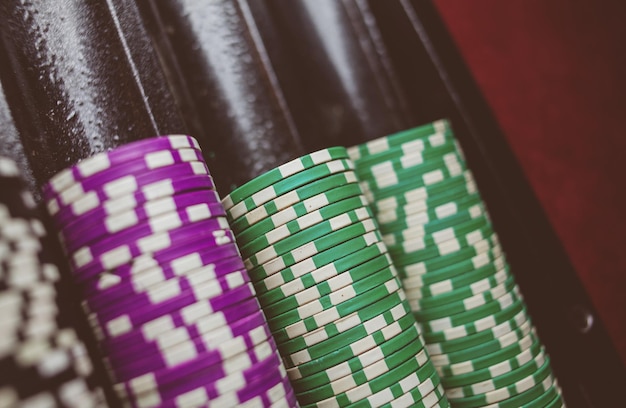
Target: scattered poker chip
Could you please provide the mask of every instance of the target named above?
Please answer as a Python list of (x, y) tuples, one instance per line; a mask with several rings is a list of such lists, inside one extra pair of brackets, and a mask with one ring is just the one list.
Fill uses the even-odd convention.
[[(189, 136), (176, 135), (142, 140), (87, 159), (53, 177), (44, 189), (44, 197), (71, 265), (71, 273), (112, 382), (115, 395), (121, 405), (134, 407), (241, 406), (294, 406), (294, 394), (265, 318), (255, 297), (255, 291), (225, 216), (226, 212), (217, 193), (197, 142)], [(347, 164), (345, 151), (340, 157)]]
[[(316, 152), (292, 161), (248, 182), (223, 199), (227, 216), (233, 228), (245, 262), (277, 347), (287, 368), (286, 372), (293, 383), (295, 396), (302, 406), (331, 406), (362, 402), (366, 406), (379, 406), (399, 400), (398, 404), (421, 404), (449, 406), (439, 386), (440, 381), (424, 347), (417, 324), (386, 247), (354, 172), (346, 149), (336, 147)], [(442, 152), (454, 152), (454, 144), (433, 139), (426, 142), (436, 144)], [(406, 382), (400, 388), (393, 385), (404, 378)]]
[(104, 396), (85, 346), (72, 325), (73, 317), (67, 301), (61, 298), (64, 290), (60, 274), (46, 241), (46, 232), (32, 197), (21, 180), (16, 164), (9, 159), (0, 157), (0, 188), (3, 193), (0, 197), (0, 308), (2, 337), (0, 341), (0, 406), (105, 406)]
[(557, 407), (562, 400), (550, 368), (550, 359), (541, 347), (523, 300), (491, 224), (488, 213), (448, 122), (438, 121), (427, 125), (385, 137), (348, 149), (349, 155), (355, 162), (355, 172), (370, 204), (391, 258), (397, 270), (408, 301), (422, 331), (422, 336), (450, 403), (453, 407), (519, 407), (533, 400), (543, 401), (543, 406), (552, 400)]

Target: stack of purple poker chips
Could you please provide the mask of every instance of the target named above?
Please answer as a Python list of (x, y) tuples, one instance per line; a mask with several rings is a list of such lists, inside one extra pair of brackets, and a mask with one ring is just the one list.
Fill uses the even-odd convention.
[(30, 192), (26, 190), (15, 163), (8, 159), (0, 157), (0, 261), (0, 331), (0, 407), (44, 406), (49, 407), (86, 407), (105, 406), (102, 391), (94, 374), (92, 362), (86, 352), (86, 348), (73, 326), (69, 302), (62, 301), (63, 291), (59, 270), (53, 260), (45, 238), (45, 229)]
[(58, 174), (44, 187), (44, 198), (56, 225), (72, 270), (73, 280), (81, 295), (82, 305), (96, 337), (117, 396), (124, 406), (139, 407), (243, 406), (250, 407), (295, 406), (295, 399), (285, 371), (226, 218), (224, 210), (196, 141), (188, 136), (166, 136), (137, 142), (90, 158)]

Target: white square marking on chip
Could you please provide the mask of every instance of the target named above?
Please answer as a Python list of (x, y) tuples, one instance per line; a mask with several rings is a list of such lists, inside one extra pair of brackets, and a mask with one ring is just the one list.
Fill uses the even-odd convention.
[(161, 181), (150, 184), (142, 188), (142, 192), (147, 200), (152, 200), (161, 197), (170, 196), (174, 194), (173, 184), (171, 179), (168, 179)]
[(146, 164), (149, 169), (153, 169), (157, 168), (171, 165), (175, 163), (175, 161), (171, 151), (167, 150), (162, 150), (164, 151), (159, 151), (146, 154), (144, 158)]
[(335, 160), (337, 161), (332, 161), (327, 163), (326, 165), (328, 169), (331, 174), (337, 173), (347, 169), (350, 167), (347, 167), (346, 162), (342, 160)]
[(173, 149), (179, 149), (183, 148), (192, 147), (190, 144), (190, 137), (186, 135), (169, 135), (168, 138), (170, 145)]
[(430, 185), (443, 181), (445, 178), (443, 172), (440, 170), (435, 170), (424, 174), (423, 177), (424, 184), (429, 185)]
[(153, 234), (161, 231), (168, 231), (182, 226), (182, 220), (177, 212), (172, 212), (172, 213), (161, 215), (155, 218), (149, 219), (149, 224)]
[(125, 194), (129, 194), (133, 193), (138, 190), (138, 185), (136, 180), (134, 176), (128, 175), (116, 180), (109, 182), (104, 185), (103, 189), (107, 197), (112, 198)]
[(142, 253), (153, 252), (166, 248), (172, 245), (171, 243), (170, 236), (166, 233), (161, 233), (155, 235), (149, 236), (141, 239), (137, 241), (137, 244), (140, 249)]
[(108, 322), (106, 325), (108, 333), (113, 337), (119, 336), (132, 330), (132, 324), (128, 315), (122, 315)]
[(372, 141), (366, 143), (366, 147), (370, 154), (374, 154), (388, 150), (389, 150), (389, 146), (387, 138), (382, 138)]
[(421, 152), (425, 149), (425, 146), (423, 140), (417, 139), (419, 140), (415, 140), (408, 142), (406, 142), (401, 145), (401, 150), (402, 148), (403, 155), (410, 155), (416, 153), (420, 153), (421, 156)]
[(178, 258), (171, 262), (172, 269), (176, 275), (180, 276), (185, 272), (191, 270), (202, 267), (203, 263), (201, 255), (198, 253), (194, 253)]
[(92, 175), (102, 171), (110, 168), (111, 165), (108, 154), (99, 154), (101, 155), (96, 155), (82, 162), (79, 162), (76, 167), (77, 167), (80, 174), (84, 177), (88, 177)]
[(101, 261), (104, 268), (109, 269), (128, 263), (132, 260), (132, 255), (129, 247), (125, 245), (114, 249), (105, 253), (101, 257)]
[(160, 283), (157, 287), (147, 291), (147, 294), (152, 304), (157, 304), (174, 298), (182, 293), (182, 290), (179, 284), (179, 281), (173, 280), (169, 280), (161, 284)]
[(311, 159), (313, 163), (318, 164), (332, 160), (330, 153), (327, 149), (325, 149), (310, 154), (309, 156)]
[(424, 162), (423, 157), (420, 152), (415, 152), (411, 154), (406, 156), (401, 157), (401, 161), (402, 167), (405, 169), (422, 164)]
[(305, 168), (301, 161), (300, 160), (296, 160), (292, 162), (291, 162), (279, 167), (278, 169), (280, 173), (282, 178), (285, 178), (292, 175), (304, 170)]
[(74, 261), (77, 267), (79, 268), (83, 266), (88, 264), (93, 261), (93, 257), (91, 251), (89, 247), (83, 247), (75, 252), (73, 256)]
[(205, 175), (207, 174), (207, 170), (206, 165), (202, 162), (192, 162), (190, 163), (193, 173), (196, 175)]
[(138, 224), (139, 220), (136, 213), (132, 211), (112, 216), (105, 217), (105, 225), (107, 232), (112, 233), (118, 232), (122, 230)]
[(176, 328), (171, 316), (166, 315), (147, 323), (142, 327), (142, 331), (145, 337), (150, 340), (155, 340), (160, 334), (172, 331)]
[(204, 387), (201, 387), (188, 392), (187, 392), (176, 397), (176, 407), (196, 407), (205, 404), (209, 403), (209, 398), (207, 393)]
[(85, 191), (83, 189), (81, 184), (74, 184), (59, 194), (61, 201), (64, 205), (69, 205), (71, 202), (76, 200), (85, 195)]
[(149, 202), (144, 205), (144, 209), (148, 217), (154, 217), (167, 212), (175, 212), (178, 208), (175, 201), (172, 197), (164, 197), (155, 201)]
[(190, 149), (181, 149), (177, 151), (177, 152), (179, 156), (183, 162), (189, 162), (198, 161), (199, 157), (198, 158), (197, 150), (189, 148)]

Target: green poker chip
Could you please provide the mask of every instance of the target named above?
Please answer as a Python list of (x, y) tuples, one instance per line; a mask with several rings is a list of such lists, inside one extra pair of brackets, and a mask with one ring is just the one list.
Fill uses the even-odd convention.
[(296, 189), (280, 196), (238, 217), (229, 217), (229, 221), (234, 232), (238, 234), (247, 228), (279, 212), (280, 211), (331, 190), (340, 187), (355, 186), (361, 191), (355, 171), (346, 171), (340, 173), (331, 175)]
[(329, 369), (338, 365), (356, 356), (362, 355), (368, 351), (401, 334), (408, 331), (420, 332), (413, 316), (409, 312), (408, 314), (367, 336), (345, 347), (340, 347), (320, 358), (303, 360), (296, 362), (299, 364), (291, 364), (289, 360), (284, 360), (289, 378), (294, 379), (303, 378), (318, 372)]
[(392, 211), (414, 203), (424, 201), (427, 203), (447, 197), (457, 197), (462, 194), (472, 194), (476, 193), (476, 188), (471, 171), (467, 169), (463, 174), (442, 180), (438, 182), (425, 185), (414, 186), (409, 182), (385, 190), (385, 197), (375, 197), (370, 193), (365, 192), (366, 196), (371, 199), (370, 202), (373, 210), (376, 214), (387, 211)]
[(341, 393), (368, 382), (377, 377), (375, 374), (369, 374), (363, 370), (382, 375), (390, 371), (422, 352), (423, 358), (427, 357), (420, 342), (414, 342), (408, 344), (403, 348), (391, 354), (363, 369), (336, 380), (310, 390), (298, 393), (298, 401), (302, 404), (312, 404), (321, 400), (334, 397), (337, 393)]
[[(400, 316), (409, 313), (410, 309), (404, 300), (403, 293), (399, 291), (389, 295), (382, 299), (370, 304), (358, 311), (328, 322), (318, 322), (311, 319), (307, 322), (302, 321), (302, 324), (296, 324), (284, 329), (291, 329), (291, 333), (286, 334), (289, 339), (280, 343), (282, 349), (287, 353), (296, 354), (300, 351), (317, 344), (324, 342), (332, 337), (351, 330), (354, 333), (358, 332), (359, 328), (366, 328), (379, 319), (382, 314), (388, 312), (395, 316)], [(339, 337), (333, 338), (333, 343), (336, 347)], [(342, 338), (350, 335), (345, 333)]]
[[(340, 186), (318, 194), (312, 197), (285, 208), (273, 214), (259, 220), (242, 231), (238, 232), (237, 237), (238, 241), (247, 243), (260, 236), (289, 222), (315, 211), (321, 210), (332, 204), (354, 197), (362, 196), (362, 191), (358, 184), (354, 183)], [(275, 203), (271, 202), (265, 205), (270, 205)]]
[(476, 395), (459, 398), (453, 398), (448, 395), (450, 402), (460, 408), (477, 408), (484, 405), (502, 402), (517, 396), (537, 385), (542, 383), (547, 378), (551, 375), (550, 364), (549, 358), (546, 358), (541, 366), (530, 374), (520, 378), (514, 378), (517, 380), (512, 384), (505, 385), (500, 388), (484, 393)]
[(414, 320), (414, 317), (408, 312), (400, 317), (389, 310), (380, 313), (374, 318), (369, 320), (369, 324), (356, 327), (340, 334), (336, 335), (331, 343), (319, 343), (303, 350), (283, 356), (286, 366), (290, 367), (311, 361), (322, 357), (331, 353), (337, 349), (355, 342), (364, 338), (376, 331), (394, 322), (398, 322), (403, 319)]
[(329, 295), (279, 315), (267, 319), (271, 327), (286, 327), (301, 321), (306, 322), (310, 320), (316, 324), (321, 320), (321, 315), (314, 319), (308, 319), (321, 313), (336, 318), (343, 317), (360, 309), (397, 291), (402, 286), (395, 276), (365, 292), (357, 294), (347, 293), (342, 297)]
[(341, 159), (349, 159), (348, 151), (343, 147), (330, 147), (293, 160), (263, 174), (235, 189), (223, 200), (224, 207), (228, 210), (236, 204), (273, 185), (284, 179), (321, 164)]
[[(436, 388), (423, 396), (420, 386), (425, 385), (422, 383), (417, 386), (402, 394), (395, 399), (382, 405), (381, 408), (394, 408), (401, 407), (424, 408), (447, 408), (450, 406), (449, 402), (445, 396), (445, 393), (441, 384), (438, 384)], [(406, 388), (399, 384), (402, 393)], [(393, 395), (396, 394), (390, 390)]]
[(385, 225), (383, 229), (383, 237), (388, 244), (393, 244), (396, 242), (405, 240), (407, 236), (410, 237), (417, 237), (431, 235), (441, 230), (477, 220), (481, 221), (485, 223), (490, 223), (488, 219), (483, 204), (475, 204), (465, 209), (461, 210), (455, 214), (442, 219), (439, 219), (423, 223), (423, 219), (418, 215), (412, 219), (411, 216), (399, 221)]
[(355, 224), (363, 220), (372, 218), (373, 214), (363, 203), (359, 200), (350, 204), (354, 209), (347, 209), (347, 205), (330, 218), (321, 220), (317, 217), (308, 220), (300, 219), (262, 236), (240, 247), (243, 259), (248, 259), (252, 267), (266, 262), (282, 254), (339, 229)]
[[(416, 398), (421, 394), (424, 398), (440, 387), (440, 379), (435, 371), (429, 377), (424, 380), (418, 372), (410, 374), (388, 387), (379, 391), (372, 395), (362, 399), (350, 406), (369, 408), (374, 408), (389, 402), (394, 398), (399, 398), (405, 394), (405, 389), (411, 389), (411, 397)], [(450, 406), (446, 398), (442, 397), (445, 402), (441, 406)]]
[(474, 245), (492, 236), (494, 232), (491, 225), (487, 222), (482, 222), (482, 227), (478, 221), (475, 225), (469, 225), (462, 228), (458, 228), (450, 227), (432, 234), (407, 240), (397, 244), (387, 244), (392, 257), (402, 257), (406, 256), (419, 257), (426, 259), (455, 252), (465, 247)]
[(389, 197), (400, 186), (406, 183), (410, 183), (413, 188), (421, 186), (428, 186), (439, 183), (456, 176), (462, 175), (466, 168), (462, 161), (461, 157), (456, 153), (448, 153), (441, 158), (422, 165), (418, 168), (409, 168), (391, 173), (385, 177), (379, 177), (374, 180), (361, 180), (361, 185), (364, 190), (378, 197), (383, 198)]
[[(386, 249), (381, 242), (369, 242), (367, 235), (374, 239), (377, 235), (373, 232), (345, 242), (330, 250), (321, 253), (293, 266), (287, 268), (259, 282), (255, 286), (259, 299), (267, 305), (280, 301), (290, 296), (294, 296), (299, 293), (337, 276), (375, 258), (384, 257), (387, 265), (391, 265), (391, 261), (386, 254)], [(361, 276), (361, 272), (355, 272), (353, 277)], [(370, 273), (366, 269), (363, 273)], [(380, 264), (375, 263), (377, 268)]]
[(438, 197), (429, 201), (419, 201), (391, 210), (379, 211), (376, 216), (382, 228), (385, 228), (387, 224), (398, 222), (410, 216), (416, 216), (421, 215), (424, 219), (427, 222), (448, 217), (481, 202), (481, 198), (477, 193), (469, 194), (464, 190), (460, 190), (456, 195), (449, 195)]
[(347, 149), (350, 158), (356, 162), (370, 158), (375, 158), (393, 148), (403, 148), (409, 151), (420, 147), (415, 145), (404, 146), (408, 143), (415, 143), (416, 140), (421, 141), (420, 145), (425, 143), (429, 146), (436, 146), (446, 142), (446, 136), (451, 135), (450, 126), (448, 120), (440, 120), (435, 122), (395, 133), (388, 136), (364, 143)]
[(518, 336), (520, 332), (524, 333), (522, 337), (528, 333), (532, 327), (530, 321), (524, 309), (510, 319), (490, 329), (471, 335), (444, 342), (436, 343), (432, 342), (428, 344), (429, 353), (436, 359), (435, 355), (441, 355), (447, 358), (447, 354), (467, 349), (487, 343), (493, 340), (497, 340), (505, 336), (510, 335), (511, 332), (518, 331), (515, 335)]
[(519, 354), (527, 349), (531, 349), (534, 355), (539, 352), (541, 346), (533, 332), (531, 332), (517, 343), (504, 347), (500, 350), (465, 361), (444, 366), (437, 366), (438, 373), (444, 377), (452, 375), (456, 375), (478, 370), (482, 368), (488, 367), (509, 359)]
[(303, 392), (323, 385), (361, 370), (387, 356), (391, 355), (402, 348), (410, 344), (419, 344), (422, 349), (424, 345), (420, 340), (418, 331), (414, 329), (412, 330), (407, 330), (376, 347), (360, 355), (355, 356), (326, 370), (315, 373), (305, 377), (291, 380), (291, 384), (297, 392)]
[(272, 259), (264, 264), (253, 267), (246, 265), (250, 276), (256, 279), (262, 279), (297, 263), (329, 249), (358, 236), (362, 236), (369, 232), (377, 230), (374, 220), (368, 219), (333, 232), (314, 240)]
[(506, 293), (500, 297), (480, 306), (463, 312), (440, 318), (430, 320), (422, 319), (420, 322), (425, 332), (438, 332), (456, 327), (486, 318), (497, 313), (501, 312), (511, 306), (517, 301), (521, 301), (521, 296), (517, 288), (512, 291)]
[(490, 329), (505, 321), (509, 320), (524, 308), (524, 302), (521, 300), (514, 302), (511, 306), (504, 310), (491, 316), (487, 321), (472, 322), (461, 326), (457, 326), (452, 328), (437, 332), (426, 332), (422, 334), (428, 343), (449, 341), (458, 338), (467, 336)]
[(415, 316), (420, 320), (432, 320), (462, 313), (477, 307), (476, 305), (483, 305), (488, 303), (513, 290), (516, 286), (515, 280), (510, 276), (505, 282), (485, 292), (480, 293), (469, 298), (462, 299), (456, 302), (428, 308), (424, 310), (414, 311)]
[(522, 408), (560, 408), (564, 406), (563, 400), (560, 393), (555, 385), (553, 385), (544, 393), (539, 397), (524, 405)]
[[(386, 389), (410, 376), (414, 376), (421, 382), (426, 382), (436, 374), (433, 366), (428, 360), (426, 353), (420, 353), (384, 374), (377, 377), (364, 384), (358, 386), (346, 392), (340, 393), (330, 398), (320, 401), (317, 406), (328, 406), (332, 404), (336, 406), (358, 406), (367, 407), (372, 406), (372, 400), (367, 397), (372, 397), (377, 393)], [(436, 387), (432, 380), (429, 382), (428, 393)], [(303, 405), (303, 408), (311, 408), (316, 405)]]
[[(463, 252), (471, 256), (475, 256), (485, 253), (494, 247), (490, 243), (490, 239), (484, 239), (466, 247), (461, 247), (454, 241), (448, 241), (441, 244), (436, 248), (432, 248), (428, 254), (433, 256), (423, 255), (420, 257), (409, 254), (398, 257), (392, 257), (397, 268), (399, 274), (402, 278), (407, 288), (412, 287), (424, 287), (423, 280), (434, 282), (438, 282), (445, 275), (442, 273), (437, 273), (439, 267), (443, 268), (453, 265), (449, 261), (458, 257), (458, 253)], [(465, 249), (470, 249), (470, 251), (465, 251)], [(445, 255), (441, 255), (442, 251)]]
[(444, 155), (455, 152), (457, 147), (455, 141), (449, 140), (442, 144), (421, 150), (405, 151), (398, 150), (393, 153), (401, 153), (396, 156), (391, 156), (383, 160), (364, 160), (356, 161), (357, 165), (357, 172), (360, 178), (364, 180), (375, 180), (379, 177), (387, 177), (390, 173), (401, 172), (408, 169), (413, 169), (420, 171), (420, 166), (430, 164), (443, 157)]
[[(506, 259), (501, 255), (499, 247), (494, 247), (483, 252), (466, 261), (453, 264), (437, 270), (424, 272), (415, 267), (411, 269), (401, 268), (401, 270), (407, 277), (403, 279), (403, 284), (407, 290), (426, 287), (432, 288), (437, 284), (445, 281), (450, 282), (450, 286), (455, 286), (456, 279), (464, 279), (464, 284), (461, 289), (469, 288), (466, 284), (468, 278), (472, 278), (472, 274), (478, 274), (480, 280), (483, 276), (490, 277), (496, 276), (497, 271), (504, 269), (506, 265)], [(483, 268), (491, 271), (491, 275), (480, 272)]]
[[(510, 372), (517, 369), (536, 358), (537, 355), (542, 351), (542, 347), (531, 347), (512, 357), (487, 367), (465, 373), (452, 375), (447, 375), (442, 377), (446, 389), (452, 390), (457, 388), (471, 385), (491, 380), (496, 377)], [(441, 365), (433, 363), (437, 366)]]
[[(371, 260), (363, 263), (352, 269), (338, 275), (327, 281), (322, 281), (301, 292), (283, 298), (279, 301), (272, 304), (265, 303), (264, 308), (264, 313), (268, 316), (278, 315), (309, 303), (332, 293), (338, 294), (340, 290), (345, 289), (360, 293), (385, 281), (397, 275), (396, 271), (391, 271), (389, 259), (383, 254)], [(377, 272), (383, 270), (383, 272)]]
[(282, 180), (243, 200), (226, 210), (227, 215), (234, 219), (278, 197), (314, 181), (321, 179), (330, 175), (354, 170), (354, 165), (352, 161), (348, 159), (340, 159), (315, 166)]
[[(463, 300), (491, 290), (505, 282), (511, 276), (494, 274), (483, 279), (473, 282), (458, 289), (428, 297), (416, 299), (415, 304), (416, 306), (414, 310), (423, 310), (428, 309), (432, 310), (445, 305)], [(484, 256), (485, 262), (481, 262), (477, 264), (472, 264), (470, 260), (463, 265), (466, 267), (459, 267), (458, 269), (448, 268), (432, 273), (437, 274), (441, 271), (443, 279), (435, 281), (439, 282), (443, 280), (462, 276), (465, 272), (471, 272), (474, 268), (484, 266), (496, 260), (492, 258), (493, 252), (492, 250), (478, 256)]]
[(494, 277), (498, 280), (504, 280), (511, 276), (508, 265), (498, 270), (494, 265), (487, 265), (466, 273), (454, 278), (446, 279), (439, 281), (433, 281), (427, 285), (423, 285), (423, 276), (417, 276), (409, 278), (403, 280), (403, 286), (407, 292), (407, 296), (410, 302), (427, 298), (429, 296), (438, 295), (444, 293), (449, 293), (458, 288), (462, 288), (489, 277)]
[(505, 387), (534, 374), (539, 371), (546, 361), (550, 361), (542, 349), (535, 358), (515, 369), (503, 374), (495, 376), (487, 380), (462, 387), (452, 388), (448, 388), (446, 391), (448, 398), (452, 399), (472, 397), (487, 393)]

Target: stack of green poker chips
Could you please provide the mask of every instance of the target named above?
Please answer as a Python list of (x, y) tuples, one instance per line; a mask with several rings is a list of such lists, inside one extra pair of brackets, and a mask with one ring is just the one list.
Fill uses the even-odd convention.
[(353, 163), (344, 147), (335, 147), (316, 152), (289, 162), (242, 185), (224, 198), (223, 203), (257, 295), (301, 406), (306, 407), (356, 406), (371, 407), (449, 407), (440, 378), (430, 359), (414, 315), (375, 219), (357, 179)]
[(426, 346), (451, 406), (461, 408), (488, 407), (542, 407), (563, 405), (560, 389), (551, 371), (549, 358), (539, 340), (491, 223), (488, 214), (448, 122), (442, 120), (347, 149), (354, 162), (356, 172), (377, 221), (389, 254), (398, 272), (413, 314), (419, 323)]

